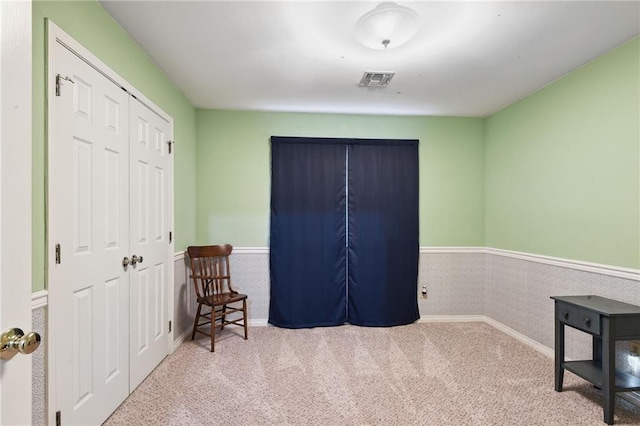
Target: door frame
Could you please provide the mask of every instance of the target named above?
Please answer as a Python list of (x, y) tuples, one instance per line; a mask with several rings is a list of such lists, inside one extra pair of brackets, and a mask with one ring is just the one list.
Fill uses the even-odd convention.
[[(56, 43), (61, 44), (117, 85), (130, 93), (169, 123), (169, 139), (174, 140), (174, 123), (173, 118), (98, 58), (49, 19), (46, 22), (47, 46), (47, 99), (53, 99), (55, 95), (55, 75), (53, 69), (55, 51), (54, 47)], [(53, 347), (58, 340), (58, 334), (54, 328), (56, 311), (56, 290), (49, 287), (55, 260), (54, 245), (50, 238), (49, 227), (47, 226), (46, 242), (48, 303), (47, 316), (47, 339), (49, 343), (47, 354), (47, 418), (49, 424), (55, 424), (56, 401), (55, 394), (57, 384), (55, 376), (56, 366), (55, 351)], [(174, 240), (168, 244), (167, 252), (168, 270), (166, 307), (167, 317), (175, 325), (174, 298)], [(168, 227), (173, 233), (174, 227), (174, 162), (172, 154), (168, 166), (169, 181), (168, 196), (169, 210)], [(168, 334), (168, 354), (172, 353), (174, 349), (174, 333), (173, 328)], [(53, 102), (48, 102), (46, 124), (53, 116)], [(46, 125), (47, 131), (47, 153), (53, 142), (53, 136)], [(50, 159), (47, 154), (47, 177), (51, 169)], [(47, 225), (51, 214), (47, 208)], [(126, 336), (126, 344), (129, 345), (129, 336)], [(47, 178), (47, 189), (51, 179)], [(61, 335), (60, 340), (66, 338)]]
[[(18, 2), (0, 1), (0, 193), (2, 208), (0, 212), (0, 331), (17, 326), (26, 332), (31, 332), (32, 316), (31, 297), (32, 291), (32, 138), (32, 4), (29, 0)], [(32, 414), (32, 357), (19, 354), (10, 360), (0, 360), (0, 424), (31, 424)]]

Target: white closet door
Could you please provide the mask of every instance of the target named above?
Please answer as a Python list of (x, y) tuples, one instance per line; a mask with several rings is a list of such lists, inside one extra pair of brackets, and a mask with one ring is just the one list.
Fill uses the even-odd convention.
[(131, 322), (130, 347), (131, 361), (131, 391), (136, 388), (139, 384), (169, 352), (169, 321), (167, 309), (168, 276), (170, 271), (168, 263), (169, 230), (169, 175), (168, 170), (169, 160), (168, 143), (170, 131), (170, 124), (132, 96), (130, 100), (131, 124), (130, 198), (131, 208), (131, 254), (143, 259), (131, 268), (130, 284)]
[[(127, 338), (129, 331), (129, 274), (122, 264), (122, 258), (129, 255), (129, 95), (60, 44), (56, 42), (52, 72), (61, 76), (60, 95), (49, 99), (54, 105), (48, 128), (54, 138), (49, 147), (49, 253), (51, 312), (52, 348), (55, 352), (55, 393), (57, 409), (61, 411), (63, 424), (101, 424), (129, 394), (129, 355)], [(55, 244), (60, 246), (59, 265), (55, 260)]]

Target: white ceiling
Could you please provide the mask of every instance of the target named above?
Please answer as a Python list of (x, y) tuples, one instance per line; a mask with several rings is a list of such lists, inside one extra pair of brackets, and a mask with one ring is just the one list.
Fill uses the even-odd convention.
[[(429, 2), (399, 2), (417, 11), (421, 18), (421, 27), (416, 37), (403, 46), (388, 50), (372, 50), (357, 44), (352, 30), (357, 19), (379, 3), (369, 1), (257, 1), (120, 1), (102, 0), (101, 4), (190, 100), (195, 107), (216, 109), (409, 115), (487, 116), (507, 106), (604, 53), (640, 34), (640, 1), (593, 1)], [(387, 88), (362, 88), (357, 86), (364, 71), (391, 71), (397, 73)]]

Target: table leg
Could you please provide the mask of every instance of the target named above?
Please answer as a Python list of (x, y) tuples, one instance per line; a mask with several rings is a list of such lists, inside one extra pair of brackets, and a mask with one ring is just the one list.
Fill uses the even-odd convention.
[(610, 321), (608, 317), (602, 317), (603, 332), (602, 339), (602, 371), (603, 375), (602, 386), (604, 422), (610, 425), (613, 424), (615, 400), (615, 337), (614, 322)]
[(559, 314), (557, 311), (557, 303), (556, 301), (555, 330), (555, 389), (558, 393), (562, 391), (563, 383), (564, 368), (561, 366), (564, 361), (564, 345), (565, 341), (564, 336), (564, 324), (559, 319)]
[[(592, 338), (592, 359), (602, 368), (602, 340), (599, 336), (593, 335)], [(599, 390), (602, 388), (594, 383), (593, 387)]]
[(602, 363), (602, 340), (599, 336), (593, 335), (592, 338), (592, 359), (600, 364)]

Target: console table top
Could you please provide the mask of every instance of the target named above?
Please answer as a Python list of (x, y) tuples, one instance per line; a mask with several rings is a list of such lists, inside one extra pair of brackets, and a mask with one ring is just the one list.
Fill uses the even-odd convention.
[(605, 316), (615, 316), (640, 315), (640, 306), (630, 304), (594, 295), (580, 295), (578, 296), (552, 296), (551, 299), (576, 305), (581, 306)]

